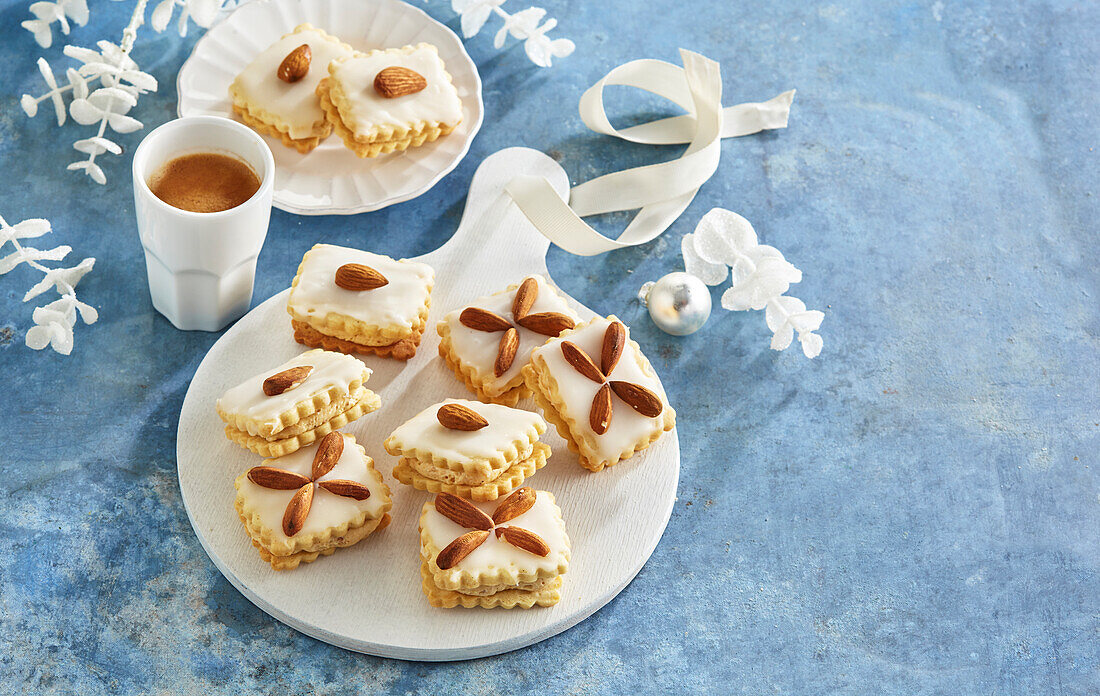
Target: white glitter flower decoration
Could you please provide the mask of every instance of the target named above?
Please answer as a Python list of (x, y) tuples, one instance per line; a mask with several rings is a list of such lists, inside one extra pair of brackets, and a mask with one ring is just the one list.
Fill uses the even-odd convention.
[(681, 244), (686, 272), (699, 278), (708, 285), (718, 285), (730, 277), (731, 285), (722, 295), (721, 306), (730, 311), (766, 310), (766, 322), (773, 332), (772, 349), (783, 350), (790, 345), (796, 332), (806, 357), (815, 358), (822, 349), (822, 339), (814, 333), (824, 318), (823, 312), (807, 309), (799, 299), (784, 296), (791, 284), (802, 281), (802, 272), (786, 260), (777, 248), (760, 244), (752, 225), (743, 217), (729, 210), (714, 208), (701, 219), (695, 231), (684, 236)]

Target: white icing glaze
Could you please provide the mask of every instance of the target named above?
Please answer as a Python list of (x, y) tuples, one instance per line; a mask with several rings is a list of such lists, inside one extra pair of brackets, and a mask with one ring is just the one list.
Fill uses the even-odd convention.
[[(291, 410), (300, 402), (307, 401), (315, 395), (336, 387), (344, 393), (349, 393), (350, 384), (372, 373), (362, 362), (353, 356), (317, 349), (303, 353), (277, 367), (267, 370), (248, 379), (225, 392), (217, 403), (218, 410), (225, 413), (241, 415), (260, 423), (277, 423), (281, 414)], [(263, 382), (269, 377), (290, 368), (308, 364), (314, 368), (305, 380), (296, 387), (275, 396), (267, 396), (262, 389)]]
[[(397, 428), (390, 437), (403, 451), (417, 450), (430, 453), (436, 458), (459, 465), (471, 464), (498, 456), (518, 441), (521, 445), (518, 458), (505, 464), (509, 465), (531, 454), (529, 442), (546, 430), (545, 420), (538, 414), (500, 405), (467, 400), (449, 399), (425, 409)], [(440, 424), (436, 415), (440, 406), (451, 403), (461, 404), (483, 416), (490, 424), (476, 431), (463, 431), (449, 429)]]
[[(344, 315), (373, 327), (402, 327), (411, 329), (421, 310), (428, 301), (435, 271), (429, 266), (418, 262), (396, 259), (366, 251), (326, 244), (317, 244), (305, 255), (300, 276), (289, 297), (289, 304), (298, 314), (311, 318), (323, 319), (328, 312)], [(340, 266), (350, 263), (359, 263), (375, 269), (388, 279), (388, 284), (372, 290), (352, 291), (341, 288), (335, 284), (335, 273)]]
[[(544, 491), (537, 491), (535, 504), (528, 511), (505, 523), (502, 527), (513, 526), (523, 528), (540, 536), (550, 548), (550, 553), (544, 558), (518, 548), (491, 533), (483, 543), (449, 571), (464, 571), (477, 574), (499, 568), (511, 568), (517, 574), (525, 575), (544, 574), (549, 571), (555, 575), (560, 564), (568, 559), (569, 540), (559, 520), (560, 513), (550, 494)], [(471, 530), (464, 528), (437, 512), (433, 503), (428, 503), (430, 509), (422, 521), (424, 529), (435, 546), (441, 550), (458, 537)], [(485, 503), (472, 503), (490, 516), (503, 499)]]
[[(445, 315), (441, 321), (449, 326), (453, 350), (462, 362), (473, 368), (484, 382), (483, 389), (486, 393), (496, 396), (507, 390), (508, 383), (519, 376), (533, 349), (544, 344), (548, 337), (520, 327), (515, 323), (511, 312), (516, 290), (507, 290), (476, 299)], [(493, 371), (502, 332), (484, 332), (465, 327), (459, 320), (462, 310), (467, 307), (476, 307), (492, 311), (512, 323), (517, 329), (519, 341), (516, 357), (509, 369), (501, 377), (496, 377)], [(564, 298), (553, 289), (542, 276), (535, 275), (538, 287), (537, 298), (528, 313), (556, 312), (565, 314), (577, 321), (577, 317)]]
[[(283, 119), (293, 139), (312, 137), (315, 123), (323, 122), (324, 115), (315, 91), (320, 80), (328, 76), (328, 64), (335, 59), (352, 55), (351, 48), (311, 28), (289, 34), (274, 43), (257, 56), (237, 77), (234, 84), (240, 95), (250, 102), (252, 109), (267, 111)], [(309, 71), (303, 78), (293, 83), (285, 82), (277, 78), (277, 69), (288, 54), (303, 43), (310, 45), (312, 56)]]
[[(362, 451), (349, 435), (343, 435), (345, 443), (340, 459), (331, 471), (317, 480), (322, 481), (339, 479), (355, 481), (367, 487), (372, 495), (360, 502), (353, 498), (336, 495), (316, 486), (311, 506), (303, 527), (296, 537), (319, 533), (354, 520), (365, 510), (369, 519), (376, 519), (381, 515), (386, 499), (381, 483), (370, 472)], [(296, 491), (267, 489), (254, 483), (246, 477), (241, 481), (239, 491), (245, 503), (245, 507), (259, 513), (261, 525), (271, 530), (275, 540), (285, 542), (291, 539), (282, 532), (282, 521), (288, 504)], [(318, 443), (283, 457), (264, 461), (262, 465), (277, 467), (309, 477)]]
[[(598, 316), (576, 332), (559, 338), (552, 339), (533, 353), (545, 361), (550, 373), (557, 382), (564, 405), (563, 413), (578, 422), (587, 434), (595, 438), (596, 450), (604, 460), (616, 461), (624, 449), (629, 450), (640, 441), (647, 440), (656, 428), (661, 430), (663, 413), (655, 418), (646, 417), (636, 412), (612, 392), (612, 416), (610, 426), (604, 435), (595, 435), (589, 428), (589, 415), (593, 398), (601, 385), (585, 377), (566, 361), (561, 349), (561, 342), (568, 340), (585, 351), (598, 367), (601, 363), (602, 342), (609, 320)], [(647, 375), (639, 364), (639, 359), (645, 360), (630, 342), (627, 327), (627, 341), (620, 360), (607, 379), (634, 383), (649, 389), (658, 395), (667, 409), (667, 398), (656, 376)]]
[[(352, 57), (333, 64), (330, 69), (333, 79), (339, 83), (348, 101), (348, 112), (341, 111), (341, 116), (347, 126), (358, 135), (366, 134), (375, 126), (407, 127), (420, 121), (456, 126), (462, 118), (462, 106), (456, 90), (446, 73), (444, 64), (435, 49), (427, 45), (421, 45), (409, 54), (381, 51), (368, 54), (357, 53)], [(414, 94), (393, 98), (384, 98), (372, 87), (376, 76), (383, 68), (399, 66), (413, 70), (426, 78), (426, 88)]]

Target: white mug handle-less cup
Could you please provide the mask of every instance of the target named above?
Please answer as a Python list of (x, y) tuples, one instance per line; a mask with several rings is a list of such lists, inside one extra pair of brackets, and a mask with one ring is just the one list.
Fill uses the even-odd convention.
[[(248, 127), (229, 119), (213, 116), (190, 116), (165, 123), (148, 134), (135, 151), (132, 169), (137, 225), (145, 255), (152, 305), (180, 330), (217, 331), (246, 313), (251, 302), (256, 262), (267, 233), (270, 216), (275, 168), (272, 153), (262, 138)], [(260, 188), (245, 203), (224, 211), (209, 213), (190, 212), (171, 206), (153, 195), (147, 182), (163, 164), (180, 155), (200, 152), (219, 152), (233, 155), (249, 164), (260, 179)]]

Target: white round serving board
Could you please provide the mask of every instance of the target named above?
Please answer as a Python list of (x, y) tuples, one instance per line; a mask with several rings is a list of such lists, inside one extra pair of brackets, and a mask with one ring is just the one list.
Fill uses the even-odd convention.
[(276, 172), (273, 206), (288, 212), (307, 215), (351, 214), (378, 209), (416, 197), (427, 191), (462, 160), (481, 125), (483, 116), (480, 78), (460, 39), (450, 29), (428, 16), (423, 10), (398, 0), (254, 0), (238, 7), (200, 39), (177, 75), (178, 116), (215, 115), (234, 118), (228, 88), (237, 75), (266, 47), (305, 21), (336, 36), (359, 50), (397, 47), (420, 42), (435, 44), (452, 77), (463, 105), (463, 122), (450, 134), (434, 142), (402, 152), (361, 160), (334, 134), (305, 156), (269, 136), (264, 136), (275, 156)]
[[(381, 445), (392, 430), (426, 406), (449, 397), (473, 398), (438, 357), (435, 324), (444, 313), (534, 273), (546, 274), (545, 255), (549, 242), (524, 218), (502, 187), (518, 173), (545, 175), (563, 196), (569, 187), (564, 171), (545, 154), (525, 148), (509, 148), (486, 158), (474, 175), (460, 227), (443, 247), (416, 259), (431, 264), (437, 272), (428, 327), (416, 356), (406, 363), (367, 356), (361, 358), (375, 371), (366, 385), (381, 395), (382, 408), (344, 427), (366, 448), (393, 492), (392, 525), (356, 545), (290, 571), (276, 572), (259, 559), (234, 510), (234, 478), (261, 459), (227, 440), (213, 404), (224, 390), (305, 350), (292, 340), (285, 290), (253, 309), (213, 346), (196, 371), (183, 404), (177, 437), (177, 463), (183, 502), (200, 542), (225, 577), (255, 604), (275, 618), (317, 639), (361, 653), (412, 660), (459, 660), (491, 655), (530, 645), (570, 628), (606, 604), (634, 578), (655, 548), (670, 517), (679, 475), (679, 446), (675, 429), (638, 456), (596, 474), (586, 471), (552, 428), (543, 438), (554, 450), (547, 466), (527, 481), (528, 485), (555, 493), (572, 543), (572, 557), (558, 606), (526, 610), (431, 608), (421, 590), (417, 525), (420, 507), (431, 495), (397, 483), (390, 473), (396, 462)], [(583, 319), (594, 312), (574, 301)], [(532, 399), (519, 405), (534, 410)]]

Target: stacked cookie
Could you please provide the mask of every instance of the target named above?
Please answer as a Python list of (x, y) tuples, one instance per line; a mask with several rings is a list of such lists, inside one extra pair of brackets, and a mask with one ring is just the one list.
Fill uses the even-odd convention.
[(551, 493), (524, 487), (517, 490), (498, 504), (476, 504), (446, 493), (437, 494), (435, 500), (424, 504), (419, 522), (422, 588), (430, 603), (438, 607), (530, 608), (534, 606), (550, 606), (560, 601), (561, 576), (568, 570), (570, 544), (559, 509)]
[(535, 275), (496, 293), (476, 299), (463, 307), (450, 312), (436, 325), (441, 339), (438, 352), (458, 378), (481, 400), (513, 406), (522, 398), (531, 396), (520, 370), (528, 363), (531, 351), (564, 330), (572, 328), (579, 319), (566, 300), (543, 277)]
[(333, 131), (333, 125), (326, 118), (316, 94), (317, 85), (327, 76), (327, 65), (333, 60), (350, 56), (355, 50), (335, 37), (308, 24), (302, 24), (263, 51), (237, 76), (230, 87), (234, 113), (246, 124), (258, 132), (276, 137), (286, 145), (304, 154), (311, 151)]
[(546, 463), (551, 449), (538, 439), (546, 430), (545, 421), (537, 414), (499, 405), (451, 399), (425, 409), (396, 429), (383, 444), (389, 453), (400, 458), (392, 474), (401, 483), (432, 492), (445, 492), (477, 501), (491, 501), (510, 492)]
[(380, 397), (364, 386), (372, 373), (359, 359), (339, 353), (312, 349), (273, 369), (267, 370), (226, 391), (216, 403), (217, 413), (226, 424), (225, 434), (228, 439), (264, 457), (278, 457), (289, 454), (381, 406)]
[(291, 316), (295, 340), (304, 345), (349, 353), (356, 352), (408, 361), (415, 354), (426, 324), (434, 281), (434, 270), (425, 264), (328, 244), (317, 244), (304, 255), (292, 283), (287, 309)]
[(237, 492), (235, 507), (248, 535), (264, 561), (277, 570), (293, 569), (303, 562), (311, 562), (323, 555), (330, 555), (340, 548), (351, 546), (389, 524), (390, 492), (364, 449), (350, 435), (334, 432), (327, 435), (317, 444), (282, 457), (268, 460), (242, 474), (235, 482)]
[(637, 344), (629, 338), (628, 330), (615, 316), (597, 317), (548, 341), (532, 352), (530, 364), (523, 368), (524, 379), (544, 414), (568, 442), (570, 449), (578, 453), (581, 465), (592, 471), (599, 471), (650, 447), (663, 433), (675, 427), (675, 414), (651, 365)]
[(452, 132), (462, 119), (461, 101), (436, 47), (426, 43), (403, 47), (356, 53), (333, 60), (328, 67), (329, 76), (318, 83), (316, 91), (326, 117), (346, 146), (363, 159), (419, 146)]

